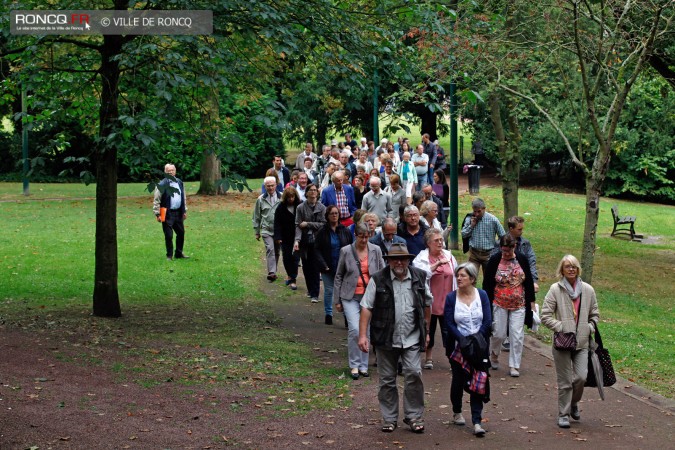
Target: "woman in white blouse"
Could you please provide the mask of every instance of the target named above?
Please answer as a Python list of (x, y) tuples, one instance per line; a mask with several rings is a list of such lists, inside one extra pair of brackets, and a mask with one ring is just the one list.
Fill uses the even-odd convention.
[[(451, 356), (455, 350), (459, 350), (460, 343), (465, 337), (480, 333), (488, 343), (492, 324), (492, 319), (490, 303), (486, 292), (475, 287), (478, 271), (477, 267), (471, 263), (464, 263), (456, 266), (455, 273), (457, 290), (449, 294), (446, 299), (444, 313), (444, 318), (448, 332), (446, 347), (446, 352), (449, 357), (452, 371), (452, 380), (450, 394), (453, 411), (453, 423), (457, 425), (465, 425), (465, 420), (462, 414), (462, 399), (464, 387), (472, 379), (472, 374), (468, 372)], [(470, 402), (471, 416), (475, 435), (481, 437), (485, 435), (485, 430), (481, 427), (483, 403), (484, 396), (476, 393), (470, 392)], [(487, 361), (487, 350), (484, 357)]]

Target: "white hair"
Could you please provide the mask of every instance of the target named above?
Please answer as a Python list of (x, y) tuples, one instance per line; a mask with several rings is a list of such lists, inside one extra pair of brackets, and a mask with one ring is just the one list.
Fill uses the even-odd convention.
[(266, 183), (271, 182), (275, 184), (276, 186), (277, 182), (277, 181), (275, 177), (272, 176), (268, 176), (264, 178), (263, 184), (268, 184)]

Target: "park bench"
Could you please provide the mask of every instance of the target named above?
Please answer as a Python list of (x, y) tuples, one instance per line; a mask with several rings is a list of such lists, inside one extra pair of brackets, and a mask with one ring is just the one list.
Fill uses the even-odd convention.
[(614, 224), (613, 229), (611, 236), (622, 234), (630, 235), (631, 239), (640, 239), (644, 236), (636, 234), (634, 228), (634, 224), (636, 220), (636, 216), (619, 216), (618, 209), (618, 205), (613, 205), (611, 209)]

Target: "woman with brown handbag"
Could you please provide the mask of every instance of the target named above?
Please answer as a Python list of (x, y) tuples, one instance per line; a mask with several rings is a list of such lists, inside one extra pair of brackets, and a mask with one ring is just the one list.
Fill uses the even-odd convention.
[[(599, 310), (594, 289), (581, 279), (581, 267), (576, 257), (567, 254), (561, 260), (556, 271), (559, 281), (551, 286), (544, 300), (541, 317), (542, 323), (556, 333), (552, 351), (556, 372), (558, 388), (558, 427), (563, 428), (570, 428), (569, 416), (580, 421), (579, 402), (582, 396), (588, 368), (588, 356), (590, 337), (595, 331), (599, 318)], [(575, 341), (574, 348), (564, 349), (564, 342)], [(575, 339), (567, 339), (572, 332)]]

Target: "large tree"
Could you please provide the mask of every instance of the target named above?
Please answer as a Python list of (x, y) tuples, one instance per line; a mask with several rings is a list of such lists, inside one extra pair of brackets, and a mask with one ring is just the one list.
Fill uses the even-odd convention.
[[(567, 92), (580, 91), (581, 101), (577, 111), (577, 130), (589, 130), (593, 144), (580, 140), (576, 150), (572, 146), (565, 130), (560, 126), (561, 118), (553, 117), (547, 109), (541, 86), (534, 79), (528, 90), (501, 83), (503, 89), (528, 101), (544, 114), (560, 135), (574, 164), (584, 173), (586, 181), (586, 211), (581, 263), (586, 281), (592, 281), (601, 194), (614, 149), (614, 139), (628, 95), (653, 54), (656, 41), (672, 33), (672, 23), (675, 13), (670, 0), (637, 2), (613, 0), (594, 2), (567, 0), (556, 4), (547, 13), (550, 41), (541, 43), (553, 54), (566, 53), (572, 55), (574, 64), (559, 66)], [(567, 61), (566, 56), (561, 56), (560, 61)]]
[[(71, 8), (129, 9), (212, 9), (214, 13), (214, 35), (209, 38), (196, 36), (174, 37), (102, 36), (73, 37), (55, 36), (11, 36), (1, 42), (0, 58), (10, 58), (15, 69), (13, 76), (32, 93), (31, 118), (36, 122), (51, 114), (75, 115), (97, 141), (91, 155), (96, 167), (97, 194), (96, 205), (95, 268), (93, 311), (96, 316), (118, 317), (121, 313), (118, 289), (118, 270), (116, 220), (118, 154), (123, 153), (134, 160), (142, 161), (156, 156), (143, 150), (168, 141), (176, 147), (195, 143), (208, 163), (203, 167), (216, 178), (205, 180), (205, 184), (216, 185), (223, 144), (218, 144), (221, 128), (219, 87), (240, 83), (252, 99), (259, 99), (264, 85), (286, 69), (286, 56), (307, 53), (331, 62), (344, 70), (360, 70), (371, 61), (362, 55), (372, 55), (387, 39), (382, 20), (372, 25), (365, 19), (354, 28), (350, 13), (365, 5), (358, 1), (336, 4), (329, 0), (312, 0), (277, 2), (246, 0), (223, 0), (203, 3), (186, 1), (132, 2), (125, 0), (107, 0), (94, 4), (69, 4)], [(189, 133), (194, 123), (201, 133)], [(10, 0), (3, 0), (4, 9), (9, 10)], [(29, 9), (35, 5), (28, 2), (21, 6)], [(355, 29), (351, 33), (334, 32), (340, 30)], [(184, 120), (171, 121), (182, 113)]]

